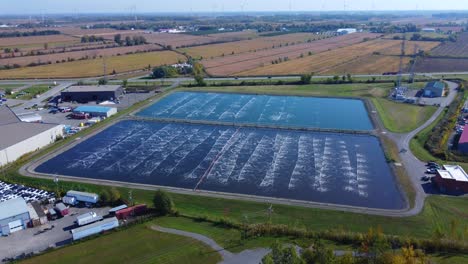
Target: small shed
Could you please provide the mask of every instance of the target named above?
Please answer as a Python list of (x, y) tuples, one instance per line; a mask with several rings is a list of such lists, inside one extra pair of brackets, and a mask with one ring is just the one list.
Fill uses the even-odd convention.
[(445, 89), (445, 84), (442, 82), (441, 82), (438, 81), (428, 82), (424, 89), (423, 95), (425, 96), (423, 97), (441, 97), (444, 95)]
[(57, 211), (62, 217), (68, 215), (69, 213), (69, 208), (67, 207), (62, 203), (58, 203), (55, 208)]

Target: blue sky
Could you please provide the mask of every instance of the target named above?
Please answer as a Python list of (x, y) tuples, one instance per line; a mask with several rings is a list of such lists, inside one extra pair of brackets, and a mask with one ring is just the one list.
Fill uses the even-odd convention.
[(219, 12), (224, 11), (241, 11), (243, 6), (244, 11), (309, 11), (344, 10), (344, 2), (347, 10), (468, 10), (468, 0), (366, 0), (183, 0), (173, 1), (151, 0), (14, 0), (4, 4), (0, 10), (0, 14), (37, 13), (65, 13), (110, 12), (117, 13), (128, 12), (135, 6), (137, 12), (186, 12), (215, 11)]

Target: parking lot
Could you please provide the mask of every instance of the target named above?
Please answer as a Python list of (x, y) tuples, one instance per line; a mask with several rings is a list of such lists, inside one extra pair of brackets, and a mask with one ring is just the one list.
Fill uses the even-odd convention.
[(25, 198), (26, 202), (39, 201), (47, 200), (51, 198), (55, 198), (55, 194), (51, 192), (23, 186), (23, 185), (5, 183), (0, 181), (0, 202), (2, 202), (20, 197)]
[(95, 208), (91, 209), (85, 208), (70, 208), (70, 214), (62, 218), (52, 221), (45, 225), (16, 232), (7, 237), (0, 237), (0, 260), (4, 260), (6, 258), (13, 258), (25, 253), (38, 253), (50, 247), (57, 247), (65, 245), (72, 241), (70, 230), (76, 227), (74, 222), (77, 216), (92, 211), (103, 216), (108, 214), (109, 207), (103, 208)]

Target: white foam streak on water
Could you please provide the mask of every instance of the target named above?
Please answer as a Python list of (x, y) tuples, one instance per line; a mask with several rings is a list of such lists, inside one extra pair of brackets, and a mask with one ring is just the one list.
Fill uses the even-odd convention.
[(291, 175), (290, 181), (288, 185), (288, 189), (295, 189), (300, 179), (313, 173), (310, 170), (311, 166), (310, 161), (310, 153), (313, 153), (313, 140), (310, 136), (300, 135), (298, 142), (298, 149), (297, 158), (295, 166)]
[(174, 129), (172, 125), (168, 124), (154, 133), (138, 147), (136, 148), (128, 155), (121, 157), (111, 164), (103, 169), (106, 171), (111, 171), (116, 170), (120, 172), (129, 172), (140, 165), (142, 163), (156, 151), (152, 146), (155, 146), (164, 142), (166, 137), (172, 138), (179, 135), (177, 132), (176, 134), (172, 133), (173, 128)]
[(204, 99), (202, 96), (199, 96), (195, 95), (188, 101), (170, 113), (170, 116), (178, 115), (181, 116), (187, 116), (187, 114), (198, 106), (203, 103)]
[(241, 103), (244, 98), (247, 96), (243, 95), (241, 97), (240, 95), (239, 101), (236, 101), (231, 104), (228, 108), (228, 109), (223, 112), (219, 117), (218, 120), (234, 120), (235, 116), (235, 112), (236, 114), (239, 110), (238, 109), (242, 107), (242, 103)]
[[(222, 100), (216, 100), (221, 96), (218, 94), (207, 94), (206, 97), (203, 97), (204, 101), (203, 102), (200, 106), (195, 106), (191, 112), (187, 116), (187, 118), (197, 118), (200, 116), (205, 117), (206, 113), (208, 112), (203, 109), (207, 106), (213, 105), (216, 107), (210, 111), (209, 112), (213, 111), (220, 102)], [(212, 102), (215, 101), (215, 103)]]
[(256, 101), (257, 101), (256, 97), (252, 97), (247, 103), (243, 105), (240, 109), (235, 115), (235, 119), (238, 120), (236, 119), (242, 118), (248, 115), (249, 111), (250, 108), (255, 105)]
[[(153, 155), (142, 164), (142, 171), (141, 175), (146, 176), (150, 176), (154, 171), (158, 169), (161, 164), (176, 150), (183, 145), (191, 141), (192, 137), (198, 132), (199, 128), (190, 128), (188, 129), (184, 129), (179, 136), (174, 137), (170, 140), (166, 141), (161, 145), (159, 147), (155, 147), (157, 150)], [(176, 134), (176, 131), (173, 133)]]
[(229, 180), (234, 169), (237, 163), (237, 160), (239, 157), (240, 152), (245, 145), (254, 135), (254, 133), (250, 133), (246, 136), (245, 134), (239, 133), (236, 137), (232, 139), (230, 144), (226, 146), (225, 150), (222, 151), (223, 153), (218, 159), (211, 170), (206, 179), (208, 180), (212, 179), (217, 182), (223, 185), (228, 184)]
[(183, 96), (175, 100), (171, 100), (169, 104), (164, 106), (165, 107), (161, 106), (159, 109), (159, 111), (152, 112), (151, 115), (156, 117), (162, 115), (170, 114), (171, 113), (175, 110), (172, 109), (176, 108), (176, 109), (185, 104), (187, 99), (191, 98), (193, 95), (194, 94), (184, 93)]
[(273, 138), (271, 138), (267, 136), (263, 136), (256, 146), (254, 150), (251, 154), (247, 161), (243, 166), (237, 178), (238, 183), (239, 182), (244, 180), (249, 176), (253, 176), (254, 170), (255, 172), (254, 168), (257, 167), (260, 162), (264, 157), (265, 156), (273, 150), (271, 148), (274, 143), (272, 139)]
[(89, 152), (83, 152), (84, 156), (80, 155), (74, 162), (70, 162), (67, 168), (76, 168), (87, 169), (93, 165), (105, 156), (111, 153), (113, 149), (117, 148), (120, 144), (124, 143), (128, 140), (132, 140), (135, 137), (145, 132), (145, 126), (141, 125), (142, 124), (137, 124), (130, 129), (126, 134), (122, 133), (121, 135), (116, 137), (108, 138), (107, 142), (101, 143), (97, 149), (93, 149)]
[(267, 120), (265, 116), (265, 113), (267, 113), (267, 109), (272, 106), (272, 100), (273, 102), (275, 97), (271, 96), (263, 107), (263, 110), (258, 119), (259, 122), (265, 122)]
[(210, 150), (207, 154), (200, 162), (195, 169), (191, 170), (193, 171), (186, 175), (185, 175), (184, 179), (197, 179), (201, 177), (206, 171), (211, 163), (222, 149), (226, 143), (233, 135), (235, 131), (235, 130), (231, 129), (227, 129), (223, 131), (221, 131), (221, 135), (218, 137)]
[(170, 175), (173, 173), (174, 169), (178, 167), (182, 161), (186, 159), (191, 153), (213, 135), (214, 131), (213, 129), (209, 131), (202, 131), (199, 135), (195, 135), (192, 140), (183, 151), (176, 159), (176, 164), (168, 171), (168, 175)]
[[(314, 149), (314, 155), (317, 161), (316, 171), (315, 180), (312, 186), (316, 191), (321, 192), (327, 192), (328, 190), (327, 184), (329, 176), (328, 174), (329, 166), (331, 166), (330, 161), (332, 160), (331, 153), (331, 146), (333, 142), (332, 138), (326, 137), (324, 144), (323, 150), (322, 154)], [(318, 155), (322, 155), (319, 159)]]
[(275, 141), (274, 148), (273, 146), (274, 151), (274, 155), (270, 167), (267, 172), (266, 175), (260, 184), (260, 187), (269, 187), (273, 186), (276, 179), (280, 176), (281, 172), (281, 166), (289, 161), (287, 157), (288, 150), (295, 141), (290, 135), (285, 133), (286, 134), (277, 134)]

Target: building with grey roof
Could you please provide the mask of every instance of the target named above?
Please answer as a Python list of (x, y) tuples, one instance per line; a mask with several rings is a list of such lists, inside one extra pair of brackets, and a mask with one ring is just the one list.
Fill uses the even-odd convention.
[(112, 101), (117, 99), (123, 94), (123, 90), (122, 86), (118, 85), (100, 85), (96, 86), (72, 86), (61, 92), (61, 97), (63, 101), (74, 101), (83, 103), (93, 101), (108, 101), (108, 100)]
[(8, 163), (13, 162), (25, 154), (35, 151), (52, 143), (59, 137), (63, 137), (63, 126), (56, 124), (34, 123), (30, 123), (22, 122), (13, 112), (8, 106), (0, 106), (0, 167)]
[(28, 207), (24, 199), (22, 198), (18, 198), (10, 200), (0, 203), (0, 235), (5, 236), (20, 230), (26, 229), (27, 225), (30, 220), (30, 217)]

